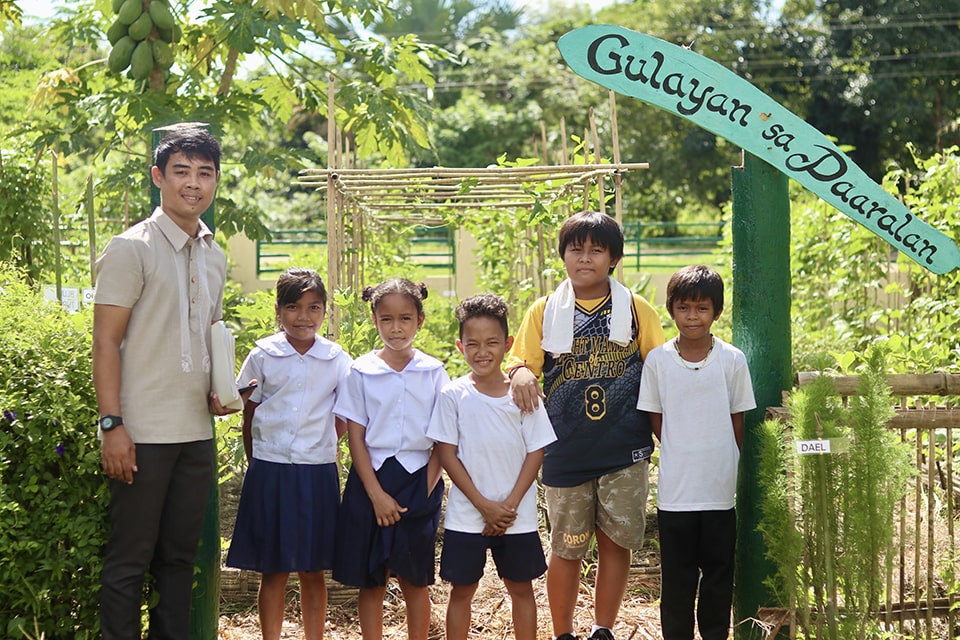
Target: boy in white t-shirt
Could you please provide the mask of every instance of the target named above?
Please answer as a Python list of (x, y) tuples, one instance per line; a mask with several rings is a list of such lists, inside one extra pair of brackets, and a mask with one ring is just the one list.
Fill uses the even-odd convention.
[(667, 307), (680, 335), (648, 353), (639, 389), (638, 409), (649, 412), (652, 430), (660, 443), (658, 494), (658, 518), (661, 558), (661, 623), (664, 640), (691, 640), (694, 636), (694, 610), (696, 601), (696, 621), (702, 640), (727, 640), (729, 633), (733, 585), (736, 520), (734, 506), (740, 448), (743, 435), (743, 412), (756, 408), (746, 357), (739, 349), (713, 336), (710, 328), (723, 309), (723, 281), (717, 272), (701, 265), (684, 267), (672, 276), (667, 287)]
[(484, 294), (466, 299), (455, 309), (460, 328), (457, 344), (472, 372), (444, 385), (426, 435), (436, 441), (440, 461), (453, 483), (445, 512), (440, 576), (452, 584), (446, 619), (447, 639), (466, 640), (469, 631), (472, 599), (483, 574), (487, 549), (491, 550), (497, 570), (511, 598), (514, 629), (517, 640), (536, 640), (537, 609), (531, 581), (545, 573), (546, 565), (538, 530), (535, 481), (543, 460), (543, 448), (557, 439), (543, 405), (532, 414), (522, 414), (509, 394), (510, 381), (500, 366), (513, 341), (508, 329), (506, 303), (496, 295)]

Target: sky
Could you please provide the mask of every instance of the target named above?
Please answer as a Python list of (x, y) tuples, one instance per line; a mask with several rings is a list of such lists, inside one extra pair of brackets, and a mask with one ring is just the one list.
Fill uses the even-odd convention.
[[(19, 0), (18, 4), (22, 8), (25, 17), (44, 18), (53, 16), (56, 6), (63, 6), (62, 0)], [(544, 7), (548, 4), (550, 0), (515, 0), (518, 5), (522, 5), (531, 10)], [(576, 0), (584, 4), (589, 3), (595, 10), (609, 4), (613, 4), (616, 0)]]
[(51, 17), (54, 12), (54, 5), (59, 3), (54, 0), (22, 0), (17, 3), (23, 11), (25, 18), (40, 18)]

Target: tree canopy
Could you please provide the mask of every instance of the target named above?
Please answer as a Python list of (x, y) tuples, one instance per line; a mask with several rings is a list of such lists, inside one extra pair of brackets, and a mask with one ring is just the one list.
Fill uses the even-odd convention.
[[(55, 18), (41, 27), (20, 26), (17, 2), (0, 4), (0, 15), (7, 16), (0, 48), (3, 82), (17, 87), (16, 96), (0, 114), (5, 150), (43, 157), (50, 152), (60, 155), (67, 171), (98, 165), (97, 208), (103, 217), (120, 219), (133, 207), (143, 209), (147, 197), (150, 131), (157, 127), (183, 121), (206, 122), (222, 139), (230, 162), (225, 168), (218, 210), (226, 231), (245, 229), (253, 238), (265, 233), (265, 215), (254, 202), (231, 200), (228, 194), (243, 181), (253, 185), (264, 176), (276, 175), (284, 182), (306, 162), (325, 162), (325, 147), (306, 148), (304, 141), (289, 135), (308, 114), (314, 130), (325, 126), (329, 87), (334, 83), (337, 124), (352, 137), (355, 149), (369, 162), (403, 166), (413, 149), (428, 146), (427, 121), (429, 110), (420, 87), (433, 85), (432, 63), (451, 58), (447, 52), (412, 35), (339, 39), (328, 24), (332, 16), (366, 27), (390, 11), (381, 0), (354, 2), (323, 2), (316, 0), (181, 0), (170, 4), (180, 36), (172, 45), (173, 64), (161, 83), (141, 81), (111, 70), (107, 63), (111, 49), (107, 32), (115, 17), (109, 0), (86, 0), (59, 7)], [(34, 89), (27, 102), (24, 93), (31, 82)]]
[[(600, 9), (559, 0), (529, 14), (507, 0), (364, 0), (360, 2), (305, 0), (173, 0), (170, 5), (182, 33), (173, 50), (174, 63), (160, 86), (109, 72), (107, 32), (114, 18), (109, 0), (76, 0), (60, 7), (56, 18), (41, 26), (21, 25), (18, 1), (0, 0), (0, 81), (0, 119), (4, 154), (22, 153), (25, 160), (59, 153), (67, 173), (97, 169), (97, 205), (104, 217), (119, 218), (146, 200), (147, 131), (175, 121), (208, 121), (229, 151), (219, 210), (227, 232), (241, 228), (257, 238), (280, 217), (304, 221), (317, 215), (288, 184), (299, 167), (326, 163), (327, 89), (335, 86), (335, 116), (359, 161), (369, 166), (488, 166), (501, 158), (544, 157), (544, 135), (548, 149), (576, 143), (588, 129), (590, 109), (596, 110), (600, 137), (610, 140), (612, 116), (606, 91), (572, 74), (554, 45), (561, 34), (593, 22), (619, 24), (692, 49), (734, 70), (845, 147), (875, 180), (890, 166), (910, 166), (909, 142), (924, 156), (957, 143), (960, 97), (955, 59), (960, 48), (960, 0), (858, 3), (820, 0), (694, 0), (684, 3), (648, 0), (610, 4)], [(616, 103), (620, 152), (625, 161), (650, 161), (650, 171), (627, 179), (627, 217), (662, 221), (719, 219), (730, 196), (729, 165), (740, 163), (738, 147), (648, 104), (619, 97)], [(568, 140), (559, 140), (562, 121)]]

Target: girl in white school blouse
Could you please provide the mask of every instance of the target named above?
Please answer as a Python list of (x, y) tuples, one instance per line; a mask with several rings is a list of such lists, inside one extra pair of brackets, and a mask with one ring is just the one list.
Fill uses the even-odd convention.
[(358, 610), (363, 640), (379, 640), (382, 636), (384, 596), (389, 575), (396, 575), (406, 603), (408, 635), (411, 640), (426, 640), (430, 621), (430, 603), (427, 587), (435, 580), (435, 542), (444, 487), (439, 460), (426, 433), (441, 387), (450, 380), (441, 362), (411, 346), (424, 320), (423, 301), (428, 293), (425, 285), (395, 278), (363, 291), (363, 299), (371, 303), (374, 322), (384, 346), (356, 359), (347, 377), (345, 392), (339, 396), (334, 412), (347, 422), (352, 465), (345, 488), (338, 520), (333, 578), (344, 584), (359, 587)]
[(339, 345), (317, 335), (325, 315), (327, 294), (321, 277), (313, 270), (292, 267), (278, 277), (276, 311), (280, 332), (257, 341), (240, 370), (239, 381), (258, 380), (258, 385), (244, 405), (243, 442), (249, 466), (244, 478), (235, 527), (227, 559), (227, 566), (262, 572), (257, 604), (264, 640), (279, 640), (284, 617), (286, 585), (290, 571), (298, 574), (304, 635), (307, 640), (322, 639), (328, 600), (323, 570), (333, 568), (334, 532), (340, 494), (337, 464), (338, 440), (345, 430), (345, 424), (334, 418), (333, 408), (349, 370), (351, 359)]

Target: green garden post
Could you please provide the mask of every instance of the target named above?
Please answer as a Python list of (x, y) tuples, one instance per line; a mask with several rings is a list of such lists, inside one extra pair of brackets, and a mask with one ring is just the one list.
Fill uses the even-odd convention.
[(745, 152), (743, 166), (734, 168), (732, 182), (733, 214), (732, 232), (733, 236), (733, 341), (747, 356), (758, 408), (746, 414), (737, 493), (737, 560), (735, 570), (734, 612), (735, 636), (738, 640), (765, 638), (766, 634), (748, 620), (757, 616), (758, 607), (771, 606), (772, 597), (763, 581), (774, 572), (772, 565), (766, 558), (766, 548), (757, 527), (760, 521), (759, 444), (756, 433), (763, 420), (766, 407), (781, 406), (783, 392), (791, 387), (790, 215), (787, 177), (776, 168)]
[[(190, 640), (215, 640), (218, 635), (220, 562), (221, 558), (219, 518), (219, 479), (215, 476), (210, 487), (201, 538), (195, 562), (195, 574), (190, 625)], [(161, 138), (166, 134), (179, 128), (190, 126), (209, 130), (209, 125), (202, 123), (181, 123), (153, 130), (152, 149), (155, 150)], [(215, 231), (214, 215), (216, 206), (212, 203), (210, 207), (200, 218), (211, 230)], [(151, 207), (154, 208), (160, 204), (159, 190), (151, 183)], [(211, 429), (215, 428), (211, 416)]]

